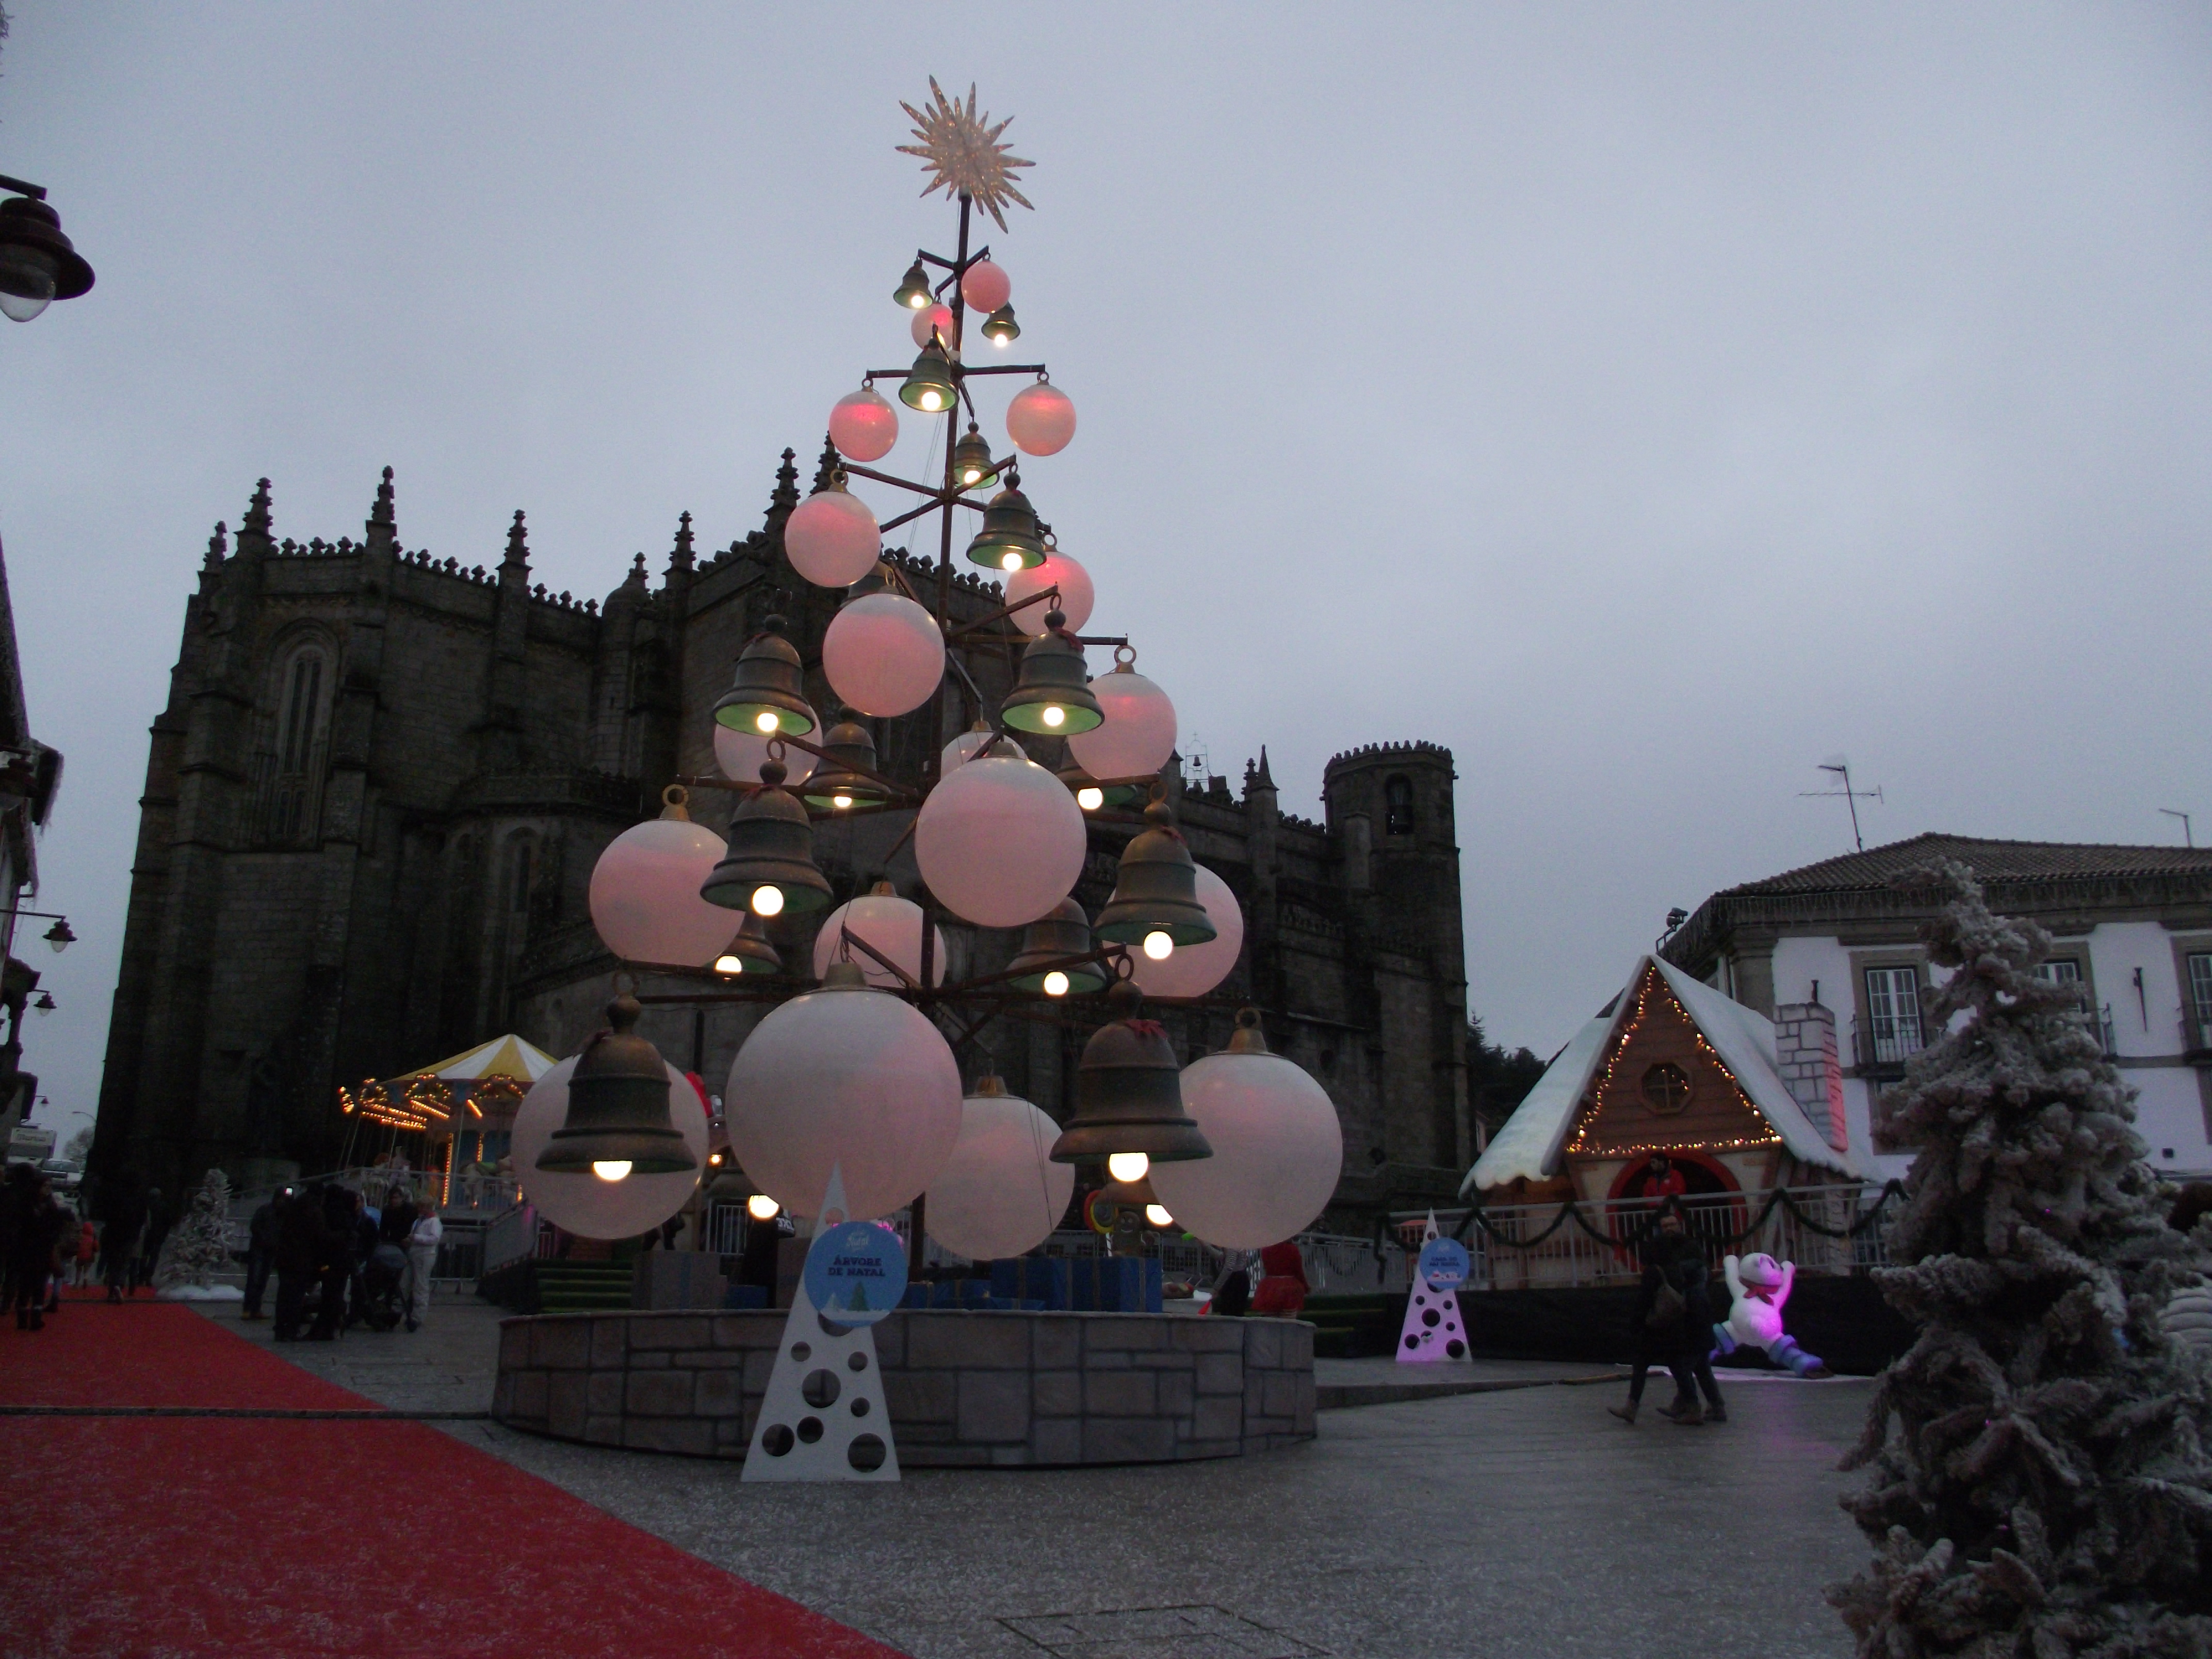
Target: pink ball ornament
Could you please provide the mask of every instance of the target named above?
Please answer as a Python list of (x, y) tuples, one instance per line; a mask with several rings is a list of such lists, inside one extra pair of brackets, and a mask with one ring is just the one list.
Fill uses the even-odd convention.
[(956, 915), (981, 927), (1001, 928), (1018, 927), (1043, 916), (1067, 896), (1081, 873), (1088, 841), (1083, 815), (1073, 795), (1052, 772), (1018, 755), (994, 748), (943, 778), (925, 799), (914, 836), (917, 863), (932, 894)]
[(896, 996), (856, 986), (806, 992), (770, 1012), (747, 1038), (732, 1066), (724, 1102), (732, 1150), (744, 1170), (764, 1191), (799, 1215), (817, 1212), (833, 1167), (839, 1168), (852, 1217), (872, 1219), (904, 1206), (935, 1178), (959, 1139), (962, 1094), (959, 1070), (943, 1036), (927, 1018)]
[(955, 319), (951, 308), (940, 302), (914, 312), (910, 326), (910, 334), (916, 348), (926, 348), (933, 337), (941, 336), (947, 350), (956, 355), (958, 343), (955, 329)]
[[(994, 735), (988, 729), (965, 732), (946, 744), (941, 751), (939, 776), (946, 775), (975, 757)], [(1002, 751), (1027, 753), (1010, 735), (1000, 742), (1000, 748)]]
[(830, 489), (809, 496), (793, 511), (785, 526), (785, 549), (793, 567), (809, 582), (826, 587), (844, 588), (860, 580), (872, 570), (881, 556), (881, 535), (875, 515), (865, 502), (843, 489)]
[(972, 1095), (963, 1102), (961, 1131), (953, 1152), (927, 1191), (926, 1229), (940, 1245), (975, 1262), (1019, 1255), (1042, 1243), (1054, 1231), (1073, 1195), (1074, 1165), (1052, 1163), (1048, 1155), (1060, 1132), (1059, 1126), (1030, 1102), (1002, 1092)]
[[(1079, 634), (1091, 615), (1095, 602), (1093, 582), (1082, 565), (1069, 556), (1053, 550), (1042, 563), (1009, 574), (1005, 584), (1005, 597), (1010, 605), (1056, 586), (1060, 591), (1056, 603), (1066, 617), (1066, 629)], [(1040, 638), (1047, 631), (1044, 619), (1056, 602), (1042, 601), (1012, 612), (1012, 619), (1029, 637)]]
[(994, 313), (1007, 304), (1011, 295), (1011, 280), (1003, 268), (986, 258), (970, 265), (961, 278), (961, 291), (967, 308), (981, 314)]
[(895, 407), (871, 386), (865, 386), (840, 399), (833, 407), (828, 425), (831, 441), (841, 455), (852, 461), (868, 463), (880, 459), (893, 448), (898, 434), (898, 418)]
[(1051, 383), (1040, 381), (1018, 392), (1009, 404), (1006, 419), (1010, 439), (1024, 453), (1041, 457), (1052, 455), (1065, 448), (1075, 432), (1076, 415), (1072, 401)]
[(1215, 939), (1200, 945), (1177, 947), (1163, 961), (1133, 951), (1134, 982), (1148, 996), (1162, 998), (1198, 997), (1211, 992), (1228, 977), (1239, 959), (1244, 933), (1243, 916), (1234, 893), (1220, 877), (1201, 864), (1196, 869), (1196, 896), (1217, 931)]
[(880, 592), (848, 600), (830, 623), (823, 640), (823, 666), (831, 685), (843, 701), (867, 715), (892, 718), (922, 706), (937, 690), (944, 674), (945, 645), (936, 622), (923, 607), (902, 595)]
[[(713, 728), (713, 742), (717, 766), (726, 778), (750, 787), (758, 783), (761, 765), (768, 759), (767, 739), (750, 731), (724, 726), (716, 722)], [(795, 786), (811, 776), (818, 763), (814, 754), (786, 744), (783, 762), (787, 772), (787, 783)], [(817, 718), (814, 730), (818, 733), (822, 728)]]
[(671, 1118), (697, 1163), (696, 1170), (654, 1175), (630, 1175), (617, 1182), (605, 1182), (594, 1175), (544, 1172), (536, 1168), (537, 1160), (566, 1119), (575, 1056), (561, 1060), (534, 1085), (516, 1109), (510, 1148), (514, 1168), (525, 1198), (556, 1226), (579, 1237), (598, 1239), (633, 1238), (659, 1225), (683, 1207), (708, 1170), (708, 1127), (705, 1107), (696, 1089), (683, 1074), (669, 1065)]
[(1155, 1194), (1182, 1229), (1217, 1248), (1256, 1249), (1291, 1237), (1321, 1214), (1335, 1190), (1342, 1164), (1342, 1136), (1336, 1109), (1324, 1089), (1304, 1070), (1285, 1058), (1264, 1052), (1236, 1053), (1200, 1058), (1181, 1073), (1182, 1102), (1214, 1151), (1210, 1159), (1155, 1164), (1150, 1172)]
[(1165, 765), (1174, 752), (1178, 719), (1171, 701), (1159, 687), (1124, 662), (1111, 672), (1091, 681), (1090, 688), (1105, 718), (1099, 726), (1068, 737), (1069, 752), (1093, 778), (1108, 781), (1150, 777)]
[[(919, 905), (890, 893), (869, 893), (830, 910), (817, 933), (812, 955), (815, 977), (823, 978), (831, 962), (838, 957), (843, 931), (848, 931), (892, 961), (914, 980), (920, 981), (923, 914)], [(871, 986), (889, 989), (899, 988), (904, 981), (856, 946), (848, 957)], [(948, 952), (945, 937), (940, 927), (934, 939), (931, 983), (941, 983), (946, 976)]]
[(687, 818), (665, 817), (635, 825), (615, 838), (597, 860), (589, 882), (588, 908), (599, 936), (616, 957), (629, 962), (701, 967), (708, 966), (728, 945), (735, 932), (730, 910), (700, 899), (698, 890), (726, 850), (720, 836)]

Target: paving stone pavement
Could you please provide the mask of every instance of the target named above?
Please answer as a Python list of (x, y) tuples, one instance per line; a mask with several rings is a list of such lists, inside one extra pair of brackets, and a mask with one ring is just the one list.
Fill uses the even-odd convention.
[[(926, 1659), (1297, 1659), (1319, 1653), (1353, 1659), (1844, 1659), (1851, 1646), (1820, 1587), (1863, 1565), (1868, 1552), (1835, 1504), (1849, 1481), (1832, 1465), (1856, 1434), (1871, 1391), (1868, 1383), (1724, 1383), (1732, 1421), (1687, 1431), (1651, 1416), (1631, 1430), (1605, 1413), (1618, 1388), (1545, 1386), (1322, 1413), (1316, 1442), (1283, 1452), (1204, 1463), (1079, 1470), (914, 1471), (897, 1486), (742, 1486), (730, 1464), (547, 1442), (479, 1420), (441, 1426), (667, 1540)], [(497, 1310), (440, 1304), (425, 1331), (276, 1349), (311, 1370), (400, 1409), (478, 1409), (489, 1396)]]

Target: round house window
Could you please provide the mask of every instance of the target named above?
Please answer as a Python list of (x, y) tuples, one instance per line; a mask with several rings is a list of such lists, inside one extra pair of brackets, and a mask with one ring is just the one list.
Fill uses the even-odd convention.
[(1644, 1074), (1639, 1089), (1644, 1101), (1655, 1113), (1671, 1116), (1682, 1111), (1691, 1101), (1692, 1084), (1688, 1075), (1678, 1065), (1662, 1061), (1650, 1066)]

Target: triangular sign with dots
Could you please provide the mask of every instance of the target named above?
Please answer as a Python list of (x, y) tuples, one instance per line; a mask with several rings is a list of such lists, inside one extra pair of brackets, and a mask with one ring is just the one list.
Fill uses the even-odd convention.
[(1440, 1237), (1432, 1210), (1428, 1216), (1419, 1257), (1411, 1278), (1407, 1310), (1395, 1357), (1401, 1364), (1465, 1361), (1471, 1357), (1457, 1288), (1467, 1279), (1469, 1263), (1466, 1249), (1455, 1240)]
[[(836, 1324), (823, 1316), (807, 1282), (819, 1273), (802, 1272), (740, 1478), (745, 1481), (899, 1481), (900, 1474), (870, 1323)], [(808, 1256), (811, 1265), (817, 1250), (836, 1255), (848, 1234), (863, 1229), (896, 1244), (896, 1237), (868, 1222), (854, 1223), (848, 1215), (841, 1172), (833, 1169)], [(902, 1253), (897, 1274), (903, 1288)]]

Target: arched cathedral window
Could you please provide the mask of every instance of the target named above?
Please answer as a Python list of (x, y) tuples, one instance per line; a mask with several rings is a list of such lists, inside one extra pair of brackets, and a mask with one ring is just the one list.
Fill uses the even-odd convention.
[(269, 841), (281, 846), (312, 842), (319, 827), (319, 792), (327, 725), (328, 697), (333, 678), (327, 650), (319, 642), (301, 646), (283, 660), (275, 678), (275, 725), (264, 764), (270, 769), (265, 819)]
[(1387, 781), (1385, 790), (1386, 817), (1386, 833), (1394, 836), (1414, 834), (1413, 790), (1409, 779), (1402, 775), (1390, 776)]

